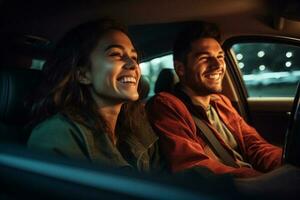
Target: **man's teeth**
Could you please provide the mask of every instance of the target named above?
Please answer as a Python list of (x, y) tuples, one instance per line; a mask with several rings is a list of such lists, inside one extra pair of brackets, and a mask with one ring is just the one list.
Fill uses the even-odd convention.
[(132, 77), (122, 77), (120, 80), (120, 82), (125, 83), (136, 83), (136, 78)]
[(211, 74), (207, 76), (209, 77), (207, 78), (217, 80), (220, 78), (220, 74)]

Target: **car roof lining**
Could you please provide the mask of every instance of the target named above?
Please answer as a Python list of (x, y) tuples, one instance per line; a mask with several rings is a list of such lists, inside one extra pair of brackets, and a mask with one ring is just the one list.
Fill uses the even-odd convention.
[[(149, 59), (154, 57), (171, 51), (173, 41), (177, 31), (185, 21), (196, 20), (204, 20), (217, 23), (220, 27), (223, 33), (223, 40), (236, 35), (262, 34), (291, 36), (300, 37), (300, 28), (299, 24), (300, 14), (296, 8), (300, 8), (300, 2), (293, 0), (278, 0), (274, 1), (262, 0), (245, 0), (241, 1), (223, 0), (200, 1), (198, 0), (186, 0), (182, 8), (182, 0), (173, 0), (171, 4), (169, 0), (144, 0), (140, 1), (124, 0), (117, 0), (113, 1), (105, 0), (78, 0), (74, 1), (68, 0), (46, 0), (42, 1), (38, 0), (23, 1), (11, 0), (0, 0), (0, 34), (2, 39), (4, 35), (15, 33), (26, 35), (31, 35), (46, 38), (54, 44), (60, 39), (65, 32), (81, 23), (105, 16), (111, 16), (129, 25), (131, 32), (139, 50), (142, 52), (142, 59)], [(47, 47), (50, 49), (54, 46)]]

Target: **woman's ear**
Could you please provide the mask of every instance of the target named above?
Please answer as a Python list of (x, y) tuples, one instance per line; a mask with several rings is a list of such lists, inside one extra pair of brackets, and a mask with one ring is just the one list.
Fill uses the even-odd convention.
[(91, 79), (90, 72), (88, 70), (80, 69), (78, 70), (77, 70), (76, 74), (78, 81), (82, 84), (87, 85), (91, 84)]
[(174, 68), (176, 72), (176, 74), (177, 74), (179, 78), (183, 77), (185, 72), (184, 64), (182, 62), (178, 61), (175, 60), (174, 63)]

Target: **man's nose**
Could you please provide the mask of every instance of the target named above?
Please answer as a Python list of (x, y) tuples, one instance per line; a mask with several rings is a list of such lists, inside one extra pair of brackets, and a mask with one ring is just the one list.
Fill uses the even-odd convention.
[(221, 61), (216, 57), (211, 57), (210, 61), (211, 65), (212, 68), (216, 68), (217, 69), (221, 67), (222, 65)]

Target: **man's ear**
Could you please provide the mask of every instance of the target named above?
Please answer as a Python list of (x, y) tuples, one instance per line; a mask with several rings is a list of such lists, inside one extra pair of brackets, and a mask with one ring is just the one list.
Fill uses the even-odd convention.
[(91, 84), (91, 79), (90, 72), (88, 70), (80, 69), (78, 70), (77, 70), (76, 74), (78, 81), (82, 84), (87, 85)]
[(174, 63), (174, 68), (176, 72), (176, 74), (177, 74), (179, 78), (183, 77), (185, 72), (184, 64), (182, 62), (178, 61), (175, 60)]

